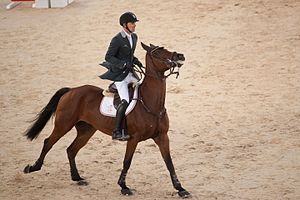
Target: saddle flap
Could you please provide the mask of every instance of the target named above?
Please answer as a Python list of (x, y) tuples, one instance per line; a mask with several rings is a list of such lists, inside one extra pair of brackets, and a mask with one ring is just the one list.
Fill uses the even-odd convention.
[[(116, 107), (119, 104), (116, 99), (116, 103), (114, 103), (116, 97), (120, 99), (119, 95), (115, 95), (115, 93), (112, 97), (112, 95), (106, 96), (103, 97), (100, 104), (100, 113), (105, 116), (114, 117), (116, 116)], [(139, 85), (137, 84), (133, 89), (132, 85), (129, 90), (130, 98), (130, 102), (125, 114), (128, 115), (134, 108), (137, 102), (138, 96)], [(116, 106), (114, 104), (118, 104)], [(112, 94), (111, 92), (110, 94)]]

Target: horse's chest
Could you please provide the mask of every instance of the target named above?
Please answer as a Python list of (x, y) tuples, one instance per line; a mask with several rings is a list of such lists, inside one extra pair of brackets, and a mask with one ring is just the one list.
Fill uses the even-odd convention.
[(158, 134), (162, 132), (166, 132), (167, 131), (169, 126), (169, 122), (167, 117), (166, 115), (160, 118), (157, 117), (150, 120), (145, 123), (145, 134), (150, 136), (151, 138), (154, 135)]

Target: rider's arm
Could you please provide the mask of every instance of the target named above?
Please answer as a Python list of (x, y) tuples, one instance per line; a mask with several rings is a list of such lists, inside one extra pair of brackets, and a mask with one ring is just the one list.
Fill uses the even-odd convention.
[(118, 52), (121, 45), (120, 46), (120, 42), (117, 37), (114, 37), (111, 41), (106, 54), (105, 56), (105, 60), (110, 63), (114, 66), (119, 68), (121, 69), (125, 68), (126, 62), (123, 61), (117, 58), (116, 56)]

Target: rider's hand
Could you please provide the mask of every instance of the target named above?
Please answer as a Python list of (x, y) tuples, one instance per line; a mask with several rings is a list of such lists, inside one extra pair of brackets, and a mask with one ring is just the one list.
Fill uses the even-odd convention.
[(132, 69), (133, 68), (133, 64), (130, 62), (126, 62), (125, 67), (125, 68)]
[(124, 70), (128, 68), (131, 69), (132, 67), (132, 63), (128, 62), (124, 62), (123, 67), (122, 65), (121, 69)]

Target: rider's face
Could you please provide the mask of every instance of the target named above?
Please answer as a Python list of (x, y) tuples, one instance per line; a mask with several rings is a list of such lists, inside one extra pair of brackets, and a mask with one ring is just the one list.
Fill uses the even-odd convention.
[(135, 31), (136, 23), (129, 22), (128, 24), (127, 22), (127, 26), (130, 31), (133, 32)]

